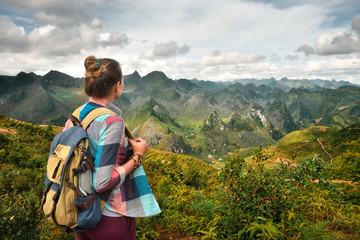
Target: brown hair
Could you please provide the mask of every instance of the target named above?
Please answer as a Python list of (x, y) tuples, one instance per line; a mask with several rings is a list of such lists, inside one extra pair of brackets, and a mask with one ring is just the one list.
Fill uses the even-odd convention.
[(85, 91), (88, 96), (101, 98), (107, 96), (110, 92), (112, 87), (118, 82), (122, 82), (123, 77), (121, 68), (119, 63), (115, 60), (106, 58), (102, 59), (98, 59), (93, 56), (89, 56), (84, 60), (84, 65), (86, 70), (85, 77)]

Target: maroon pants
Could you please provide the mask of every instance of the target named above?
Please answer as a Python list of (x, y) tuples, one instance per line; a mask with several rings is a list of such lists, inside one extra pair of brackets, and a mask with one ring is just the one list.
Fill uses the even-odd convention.
[(102, 215), (100, 221), (95, 228), (82, 232), (76, 232), (75, 234), (77, 240), (136, 240), (136, 222), (135, 218), (127, 217), (126, 216), (120, 217), (110, 217)]

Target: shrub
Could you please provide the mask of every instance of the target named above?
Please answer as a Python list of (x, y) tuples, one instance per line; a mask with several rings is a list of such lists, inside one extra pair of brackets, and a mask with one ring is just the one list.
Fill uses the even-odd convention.
[[(275, 225), (280, 223), (287, 209), (291, 209), (292, 204), (287, 187), (287, 183), (284, 178), (286, 171), (266, 170), (262, 161), (268, 157), (262, 152), (262, 148), (254, 152), (257, 163), (253, 166), (248, 165), (242, 157), (237, 153), (226, 161), (225, 165), (220, 175), (220, 179), (224, 188), (220, 195), (222, 205), (220, 211), (223, 220), (220, 224), (226, 235), (234, 237), (239, 234), (242, 236), (246, 235), (247, 237), (254, 236), (255, 232), (255, 226), (260, 227), (268, 226), (274, 238), (278, 232)], [(259, 219), (271, 219), (272, 223), (263, 220), (259, 221)], [(249, 231), (244, 231), (244, 229), (249, 229)]]
[[(336, 184), (332, 184), (326, 176), (327, 169), (324, 162), (317, 156), (311, 157), (292, 167), (283, 163), (271, 169), (265, 169), (263, 163), (268, 157), (260, 146), (254, 153), (255, 164), (250, 165), (237, 153), (228, 158), (220, 175), (220, 180), (223, 186), (219, 194), (220, 206), (218, 210), (221, 219), (218, 223), (218, 228), (222, 238), (237, 239), (251, 239), (255, 238), (266, 239), (299, 239), (332, 239), (331, 228), (335, 233), (340, 232), (345, 234), (340, 239), (348, 239), (350, 231), (353, 236), (359, 236), (360, 216), (358, 210), (358, 206), (346, 201), (343, 196), (344, 192)], [(354, 186), (352, 192), (356, 192), (357, 187)]]

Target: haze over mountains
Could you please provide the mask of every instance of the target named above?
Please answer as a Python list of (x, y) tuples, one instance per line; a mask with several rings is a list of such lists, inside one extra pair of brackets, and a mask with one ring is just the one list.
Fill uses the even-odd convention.
[[(125, 87), (121, 98), (114, 103), (123, 110), (123, 117), (135, 136), (141, 136), (146, 139), (151, 147), (163, 150), (193, 155), (203, 158), (219, 157), (234, 149), (239, 144), (244, 147), (255, 147), (261, 144), (272, 144), (277, 142), (282, 136), (295, 130), (315, 125), (322, 125), (334, 127), (344, 127), (360, 121), (360, 87), (344, 81), (310, 80), (292, 80), (285, 78), (278, 80), (273, 78), (260, 80), (252, 79), (240, 79), (229, 82), (217, 82), (183, 79), (173, 80), (168, 78), (163, 72), (155, 71), (142, 77), (136, 72), (124, 77)], [(75, 78), (57, 71), (51, 71), (43, 76), (22, 72), (15, 76), (0, 76), (0, 113), (9, 117), (37, 124), (48, 124), (63, 125), (69, 113), (89, 99), (83, 91), (84, 78)]]

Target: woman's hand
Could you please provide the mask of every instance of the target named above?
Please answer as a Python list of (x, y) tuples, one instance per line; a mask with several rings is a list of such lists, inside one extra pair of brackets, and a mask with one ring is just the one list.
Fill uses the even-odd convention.
[(129, 138), (129, 143), (132, 145), (134, 154), (135, 153), (139, 153), (143, 158), (145, 156), (148, 146), (147, 142), (141, 138), (140, 137), (134, 140), (130, 139)]

